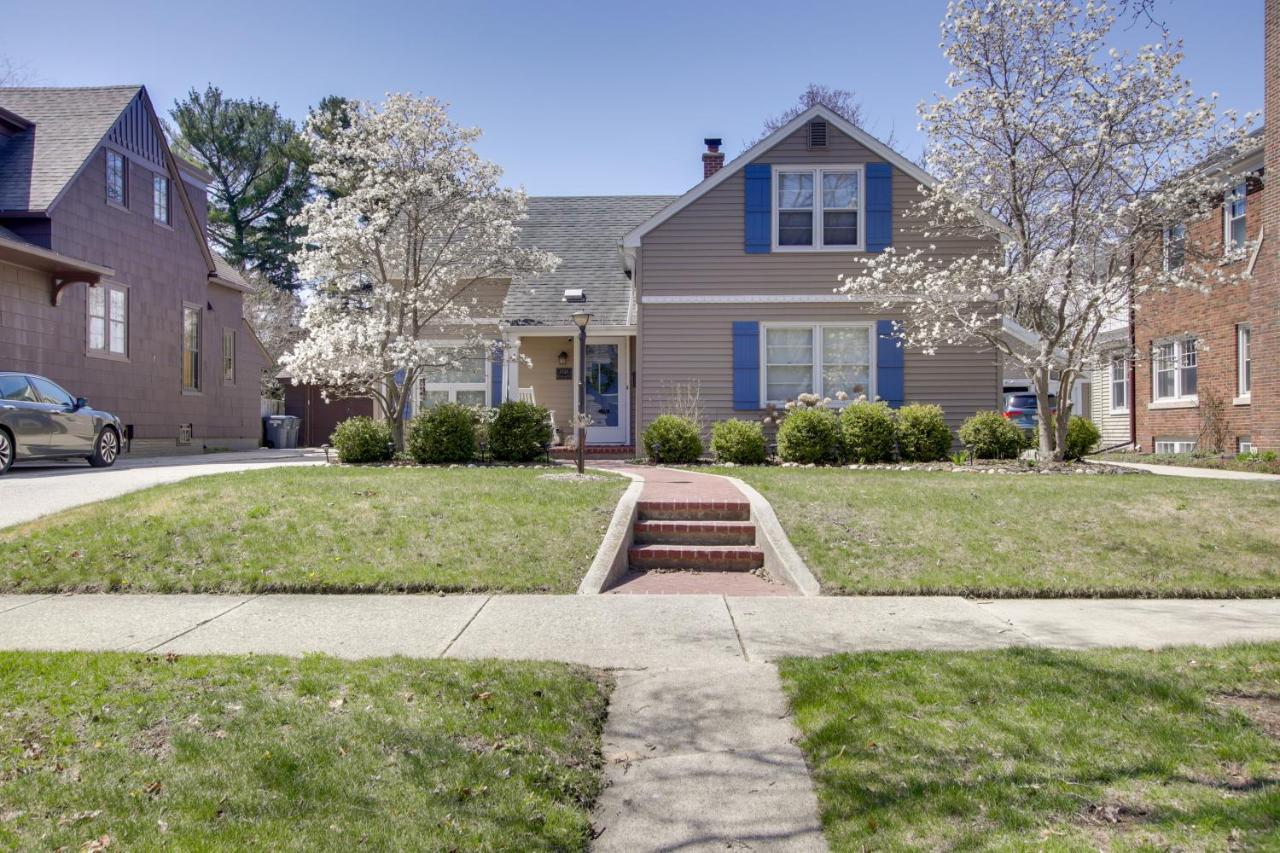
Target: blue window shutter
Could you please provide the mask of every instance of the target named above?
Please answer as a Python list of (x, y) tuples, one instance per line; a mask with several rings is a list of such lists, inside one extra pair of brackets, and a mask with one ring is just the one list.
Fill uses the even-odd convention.
[[(407, 393), (402, 400), (403, 413), (406, 418), (412, 416), (412, 395)], [(406, 372), (403, 368), (396, 371), (392, 378), (397, 387), (401, 387), (405, 384)]]
[(490, 406), (499, 406), (503, 401), (503, 349), (500, 343), (493, 347), (491, 359), (491, 383)]
[(871, 252), (880, 252), (892, 245), (892, 168), (888, 163), (874, 162), (866, 165), (865, 177), (866, 199), (866, 251)]
[(735, 410), (760, 410), (760, 342), (759, 323), (755, 321), (734, 321), (732, 325), (733, 347), (733, 406)]
[(891, 320), (878, 320), (876, 324), (876, 395), (895, 409), (903, 404), (905, 397), (905, 366), (904, 352)]
[(771, 189), (771, 166), (767, 164), (750, 164), (744, 167), (744, 196), (745, 206), (744, 233), (745, 253), (770, 253), (772, 238), (771, 207), (772, 194)]

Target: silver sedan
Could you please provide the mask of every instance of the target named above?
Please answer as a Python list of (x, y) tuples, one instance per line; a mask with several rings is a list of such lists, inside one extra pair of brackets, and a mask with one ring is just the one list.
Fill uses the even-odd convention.
[(109, 467), (115, 462), (121, 451), (124, 429), (119, 419), (112, 414), (89, 407), (87, 400), (74, 397), (52, 381), (37, 375), (0, 371), (0, 474), (5, 473), (15, 460), (85, 458), (93, 467)]

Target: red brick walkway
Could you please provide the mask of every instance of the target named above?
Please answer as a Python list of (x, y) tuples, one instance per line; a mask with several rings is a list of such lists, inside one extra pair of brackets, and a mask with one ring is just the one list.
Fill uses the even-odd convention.
[[(720, 511), (741, 508), (744, 513), (749, 509), (747, 498), (729, 481), (721, 477), (676, 469), (605, 462), (593, 462), (593, 466), (632, 473), (645, 479), (640, 505), (664, 516), (690, 516), (715, 518)], [(712, 594), (742, 596), (782, 596), (798, 594), (789, 586), (749, 571), (725, 571), (703, 569), (682, 571), (629, 571), (608, 594)]]

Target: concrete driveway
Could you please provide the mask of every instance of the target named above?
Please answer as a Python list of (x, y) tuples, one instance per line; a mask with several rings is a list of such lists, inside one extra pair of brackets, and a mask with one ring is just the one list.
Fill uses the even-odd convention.
[(109, 498), (155, 485), (180, 481), (191, 477), (287, 465), (311, 465), (324, 463), (323, 452), (303, 450), (260, 450), (252, 451), (165, 457), (122, 458), (110, 469), (93, 469), (84, 462), (39, 462), (15, 463), (10, 472), (0, 477), (0, 527), (21, 523), (68, 508)]

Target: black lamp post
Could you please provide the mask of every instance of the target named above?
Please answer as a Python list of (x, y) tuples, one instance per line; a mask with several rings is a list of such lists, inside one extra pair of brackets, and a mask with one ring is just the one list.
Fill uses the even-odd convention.
[(586, 328), (593, 315), (585, 311), (574, 312), (572, 317), (579, 330), (578, 363), (578, 414), (576, 426), (577, 443), (576, 452), (577, 469), (579, 474), (584, 473), (585, 459), (585, 445), (586, 429), (585, 425), (586, 387), (586, 345), (587, 335)]

